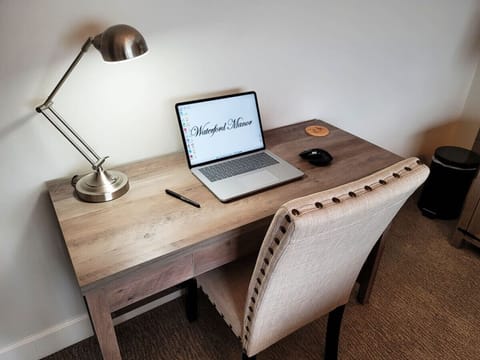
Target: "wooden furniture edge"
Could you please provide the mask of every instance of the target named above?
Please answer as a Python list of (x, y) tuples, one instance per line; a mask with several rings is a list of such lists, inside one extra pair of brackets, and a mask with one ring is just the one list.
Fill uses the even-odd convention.
[[(463, 246), (465, 241), (475, 240), (474, 239), (470, 239), (461, 231), (458, 229), (468, 229), (474, 213), (477, 207), (480, 202), (480, 176), (478, 172), (476, 177), (473, 181), (467, 194), (466, 198), (460, 217), (452, 235), (449, 240), (450, 244), (455, 247), (460, 248)], [(480, 154), (480, 128), (472, 147), (472, 150), (478, 154)]]

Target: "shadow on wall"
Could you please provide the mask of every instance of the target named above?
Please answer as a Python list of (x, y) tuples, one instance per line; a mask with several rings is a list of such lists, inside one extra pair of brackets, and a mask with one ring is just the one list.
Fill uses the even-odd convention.
[(21, 127), (34, 119), (37, 114), (37, 113), (33, 111), (5, 125), (0, 125), (0, 140), (1, 140), (9, 135), (14, 132)]
[[(0, 328), (0, 344), (12, 344), (19, 339), (34, 335), (46, 329), (63, 323), (66, 317), (73, 317), (86, 312), (82, 299), (61, 233), (47, 192), (43, 191), (39, 194), (35, 193), (29, 201), (32, 205), (31, 214), (23, 214), (25, 227), (21, 236), (17, 241), (7, 241), (6, 245), (10, 254), (10, 259), (1, 265), (0, 280), (2, 291), (0, 298), (0, 317), (2, 321)], [(22, 328), (18, 326), (19, 321), (30, 324)], [(18, 329), (23, 329), (24, 333), (14, 333)]]
[(64, 39), (65, 45), (80, 49), (81, 45), (90, 37), (93, 37), (101, 33), (107, 29), (109, 25), (105, 22), (99, 21), (91, 21), (82, 23), (75, 27)]
[(198, 92), (179, 98), (172, 98), (170, 101), (171, 108), (174, 108), (176, 103), (186, 101), (188, 101), (200, 99), (204, 99), (214, 97), (222, 96), (242, 92), (247, 90), (237, 87), (231, 87), (233, 88), (229, 88), (216, 91), (204, 92)]
[[(61, 59), (64, 61), (73, 61), (80, 51), (82, 46), (89, 37), (95, 36), (102, 32), (107, 28), (102, 21), (90, 21), (88, 22), (83, 22), (73, 27), (72, 31), (71, 31), (62, 38), (63, 46), (59, 44), (55, 44), (54, 51), (48, 56), (49, 58), (42, 70), (42, 77), (38, 83), (38, 91), (34, 92), (41, 95), (36, 98), (31, 100), (30, 104), (33, 109), (44, 102), (49, 94), (54, 89), (51, 86), (52, 80), (55, 84), (61, 79), (59, 74), (52, 73), (51, 70), (55, 68), (55, 64)], [(63, 71), (67, 71), (66, 67)]]
[(459, 118), (461, 119), (450, 120), (432, 128), (424, 130), (426, 131), (417, 135), (417, 143), (418, 145), (416, 153), (423, 157), (425, 161), (429, 163), (435, 151), (435, 149), (441, 146), (459, 146), (467, 149), (471, 149), (475, 140), (476, 135), (480, 126), (480, 118), (475, 119)]

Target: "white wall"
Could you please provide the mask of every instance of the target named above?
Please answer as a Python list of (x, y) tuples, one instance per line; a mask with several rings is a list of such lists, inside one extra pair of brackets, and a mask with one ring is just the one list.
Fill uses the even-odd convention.
[(73, 59), (85, 39), (116, 23), (132, 24), (143, 33), (150, 47), (149, 55), (125, 64), (104, 64), (93, 48), (84, 58), (56, 98), (57, 110), (103, 155), (110, 155), (112, 165), (179, 150), (180, 142), (174, 111), (175, 101), (224, 92), (255, 89), (258, 93), (264, 124), (267, 129), (316, 117), (332, 123), (402, 155), (416, 154), (425, 140), (424, 134), (444, 121), (459, 117), (467, 96), (477, 60), (473, 39), (478, 25), (478, 0), (364, 0), (236, 1), (232, 0), (120, 1), (1, 0), (0, 5), (0, 164), (1, 168), (0, 185), (0, 359), (39, 357), (90, 334), (84, 307), (44, 185), (48, 179), (72, 175), (89, 167), (82, 158), (33, 108), (43, 101)]

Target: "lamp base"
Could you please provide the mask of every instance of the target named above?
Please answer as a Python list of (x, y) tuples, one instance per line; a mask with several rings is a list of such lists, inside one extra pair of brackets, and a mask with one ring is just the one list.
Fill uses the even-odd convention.
[(99, 169), (82, 177), (76, 181), (75, 186), (76, 193), (81, 200), (88, 202), (105, 202), (113, 200), (125, 194), (129, 189), (129, 183), (128, 178), (123, 172), (112, 170), (107, 171), (100, 167)]

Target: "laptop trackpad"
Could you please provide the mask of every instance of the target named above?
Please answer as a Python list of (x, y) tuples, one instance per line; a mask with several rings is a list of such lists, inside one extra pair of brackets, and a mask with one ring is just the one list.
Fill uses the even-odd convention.
[(260, 171), (252, 174), (248, 174), (238, 179), (239, 182), (243, 185), (247, 187), (256, 186), (254, 187), (259, 187), (272, 184), (273, 183), (278, 181), (278, 178), (274, 175), (268, 171)]

